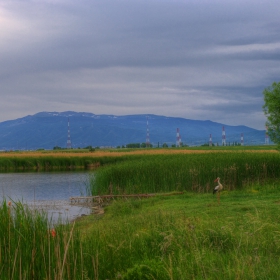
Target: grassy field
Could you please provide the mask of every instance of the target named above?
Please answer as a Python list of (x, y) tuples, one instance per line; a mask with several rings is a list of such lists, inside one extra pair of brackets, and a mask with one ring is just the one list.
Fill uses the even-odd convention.
[[(159, 196), (140, 200), (116, 201), (106, 206), (104, 214), (97, 214), (84, 217), (70, 224), (57, 226), (53, 231), (45, 216), (39, 213), (35, 215), (18, 203), (9, 205), (5, 200), (0, 207), (0, 279), (122, 279), (126, 280), (139, 279), (245, 279), (279, 279), (280, 235), (280, 187), (279, 154), (272, 150), (229, 151), (191, 152), (151, 154), (131, 154), (104, 166), (96, 170), (96, 179), (92, 184), (93, 192), (102, 194), (110, 192), (126, 193), (135, 192), (172, 192), (178, 190), (184, 191), (181, 195)], [(215, 185), (214, 180), (217, 176), (221, 176), (221, 182), (224, 186), (219, 203), (212, 190)]]
[(55, 236), (42, 215), (35, 217), (18, 205), (7, 206), (3, 204), (0, 211), (1, 219), (0, 244), (1, 248), (0, 261), (1, 279), (179, 279), (278, 279), (279, 274), (280, 240), (280, 198), (279, 183), (264, 185), (255, 185), (244, 190), (224, 191), (221, 195), (221, 201), (219, 205), (216, 196), (210, 194), (186, 193), (182, 195), (157, 197), (142, 200), (116, 201), (105, 208), (105, 214), (88, 216), (69, 225), (55, 227)]
[(85, 240), (95, 254), (95, 258), (99, 265), (98, 274), (101, 279), (220, 279), (278, 279), (279, 275), (280, 239), (280, 192), (278, 184), (256, 185), (241, 191), (223, 191), (220, 206), (215, 196), (211, 194), (201, 194), (187, 193), (183, 195), (153, 198), (140, 201), (116, 202), (106, 208), (105, 215), (101, 218), (94, 216), (88, 217), (79, 222), (79, 227)]

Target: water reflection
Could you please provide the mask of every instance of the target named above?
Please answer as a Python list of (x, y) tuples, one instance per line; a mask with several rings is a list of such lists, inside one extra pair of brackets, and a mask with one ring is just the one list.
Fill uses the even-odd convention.
[(0, 200), (6, 199), (7, 200), (20, 201), (32, 208), (44, 210), (48, 215), (49, 219), (52, 219), (53, 222), (71, 220), (84, 214), (90, 214), (91, 210), (90, 208), (70, 205), (69, 198), (74, 196), (87, 195), (87, 189), (89, 186), (90, 177), (93, 174), (89, 172), (45, 172), (43, 173), (8, 173), (0, 174)]

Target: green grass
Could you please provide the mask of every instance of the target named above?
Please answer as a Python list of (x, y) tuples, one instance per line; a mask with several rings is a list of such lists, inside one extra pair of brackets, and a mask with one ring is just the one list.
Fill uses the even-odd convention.
[(203, 146), (183, 147), (179, 147), (159, 148), (156, 147), (152, 148), (125, 148), (113, 149), (109, 149), (109, 151), (114, 152), (129, 152), (143, 150), (213, 150), (211, 151), (219, 150), (217, 151), (225, 150), (229, 150), (233, 151), (240, 150), (244, 151), (253, 150), (276, 150), (278, 149), (277, 145), (257, 145), (243, 146), (239, 145), (241, 146), (210, 146), (212, 147), (207, 146)]
[[(221, 201), (219, 205), (215, 196), (211, 194), (201, 194), (187, 193), (183, 195), (164, 197), (158, 197), (140, 201), (116, 202), (106, 208), (105, 215), (101, 219), (95, 216), (85, 218), (78, 224), (85, 239), (91, 246), (92, 251), (98, 252), (99, 274), (101, 278), (115, 279), (116, 275), (123, 275), (118, 279), (154, 279), (139, 277), (146, 265), (150, 268), (149, 273), (155, 275), (160, 270), (165, 272), (160, 279), (277, 279), (280, 272), (279, 266), (280, 248), (280, 192), (277, 184), (263, 185), (256, 185), (241, 191), (226, 191), (221, 194)], [(134, 274), (135, 278), (128, 277)]]
[(58, 226), (55, 229), (55, 237), (51, 233), (50, 223), (44, 213), (32, 212), (20, 203), (12, 202), (11, 207), (4, 200), (0, 208), (0, 271), (1, 279), (76, 279), (73, 278), (77, 271), (81, 272), (81, 255), (76, 253), (76, 249), (80, 247), (80, 239), (77, 231), (73, 231), (74, 227), (70, 225)]
[(279, 167), (280, 161), (280, 153), (257, 153), (241, 151), (239, 152), (230, 152), (223, 151), (219, 152), (195, 154), (171, 154), (147, 155), (137, 158), (131, 157), (122, 162), (118, 162), (104, 167), (97, 170), (91, 185), (92, 194), (103, 194), (112, 193), (116, 194), (125, 193), (150, 193), (178, 191), (211, 192), (213, 180), (218, 177), (225, 183), (228, 190), (242, 189), (245, 186), (259, 182), (265, 182), (280, 178), (280, 171)]
[(45, 171), (68, 170), (73, 170), (88, 169), (92, 165), (101, 166), (118, 162), (124, 161), (128, 158), (124, 157), (102, 157), (80, 156), (60, 156), (56, 154), (52, 156), (43, 155), (35, 157), (36, 156), (24, 156), (20, 157), (16, 156), (10, 157), (0, 157), (0, 172), (7, 172), (30, 171)]
[[(234, 153), (223, 152), (206, 154), (171, 155), (127, 157), (125, 161), (102, 167), (97, 172), (93, 187), (101, 186), (94, 191), (103, 193), (108, 192), (108, 184), (112, 186), (111, 190), (124, 193), (135, 192), (171, 192), (175, 190), (184, 190), (182, 195), (158, 196), (140, 200), (135, 199), (115, 201), (105, 207), (105, 214), (84, 217), (72, 224), (55, 226), (56, 236), (50, 234), (51, 227), (44, 214), (33, 213), (19, 203), (14, 203), (10, 207), (5, 200), (0, 207), (0, 269), (1, 279), (119, 279), (127, 280), (150, 279), (278, 279), (280, 272), (279, 264), (280, 250), (280, 200), (279, 155), (267, 153)], [(217, 176), (221, 176), (224, 187), (219, 204), (216, 195), (210, 193), (215, 185), (213, 179)]]
[(56, 235), (53, 239), (50, 233), (50, 226), (45, 217), (38, 213), (34, 215), (20, 204), (13, 204), (11, 208), (4, 202), (0, 208), (0, 265), (1, 279), (179, 279), (241, 279), (277, 279), (280, 272), (279, 264), (280, 250), (280, 196), (279, 181), (272, 184), (253, 185), (242, 190), (223, 191), (218, 205), (216, 196), (209, 193), (195, 193), (187, 192), (182, 195), (168, 196), (161, 196), (140, 200), (116, 201), (106, 207), (104, 215), (92, 215), (79, 220), (74, 224), (55, 227)]
[(241, 146), (216, 146), (208, 147), (210, 146), (192, 147), (183, 147), (179, 149), (185, 149), (194, 150), (192, 149), (199, 150), (216, 150), (220, 151), (221, 150), (236, 151), (240, 150), (242, 151), (255, 150), (253, 151), (262, 150), (276, 150), (278, 149), (277, 145), (257, 145), (247, 146), (243, 146), (239, 145)]
[(45, 156), (31, 157), (33, 156), (17, 157), (16, 155), (13, 157), (0, 157), (0, 169), (3, 173), (3, 171), (36, 171), (40, 171), (63, 170), (73, 170), (82, 168), (86, 168), (86, 165), (91, 163), (93, 161), (91, 158), (73, 157)]
[[(195, 152), (195, 151), (232, 152), (240, 152), (265, 150), (266, 151), (275, 151), (278, 146), (269, 145), (264, 146), (231, 146), (209, 147), (193, 147), (171, 148), (161, 148), (129, 149), (114, 149), (98, 150), (108, 154), (105, 156), (101, 155), (97, 157), (95, 152), (90, 152), (86, 149), (54, 150), (50, 151), (46, 150), (35, 152), (30, 152), (15, 151), (11, 153), (9, 152), (0, 152), (0, 172), (35, 171), (69, 170), (86, 169), (91, 167), (89, 166), (102, 166), (115, 163), (124, 162), (131, 160), (137, 161), (143, 159), (144, 154), (134, 154), (134, 152), (149, 152), (172, 153), (188, 151)], [(152, 157), (156, 155), (145, 155), (148, 157)], [(78, 156), (75, 154), (83, 154)]]

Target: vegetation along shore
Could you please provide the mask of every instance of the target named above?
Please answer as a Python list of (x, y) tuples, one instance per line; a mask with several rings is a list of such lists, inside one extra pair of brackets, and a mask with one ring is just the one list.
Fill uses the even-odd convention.
[[(122, 151), (108, 150), (101, 154), (85, 152), (57, 153), (52, 152), (22, 153), (0, 153), (0, 170), (12, 169), (16, 162), (31, 162), (30, 167), (37, 161), (42, 167), (47, 158), (51, 167), (65, 166), (70, 163), (74, 166), (83, 166), (99, 162), (90, 186), (92, 195), (113, 194), (154, 193), (153, 197), (142, 199), (116, 200), (107, 205), (103, 205), (104, 214), (86, 216), (66, 225), (58, 225), (53, 228), (45, 215), (39, 212), (35, 214), (18, 202), (3, 201), (0, 207), (0, 279), (154, 279), (278, 279), (280, 272), (279, 268), (280, 246), (280, 169), (280, 155), (274, 146), (231, 149), (206, 149), (147, 149)], [(220, 204), (212, 192), (215, 185), (214, 180), (219, 176), (224, 187), (220, 197)], [(180, 195), (160, 196), (161, 192), (172, 194), (176, 192), (184, 192)], [(2, 169), (6, 160), (14, 163)]]
[(41, 171), (64, 170), (90, 169), (94, 169), (101, 166), (122, 161), (125, 161), (134, 157), (135, 159), (140, 158), (144, 155), (169, 154), (210, 153), (208, 152), (230, 151), (244, 151), (265, 152), (277, 153), (275, 146), (249, 146), (207, 147), (199, 147), (187, 148), (189, 147), (179, 148), (129, 149), (98, 149), (94, 151), (90, 149), (49, 150), (31, 151), (4, 151), (0, 152), (0, 172), (11, 171)]

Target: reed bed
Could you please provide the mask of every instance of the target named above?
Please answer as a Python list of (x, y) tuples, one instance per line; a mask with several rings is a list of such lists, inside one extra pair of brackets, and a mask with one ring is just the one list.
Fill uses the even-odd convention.
[(104, 165), (118, 161), (123, 161), (127, 158), (123, 157), (101, 157), (79, 156), (73, 156), (75, 155), (67, 156), (60, 156), (57, 154), (55, 155), (25, 156), (4, 157), (0, 157), (0, 172), (6, 172), (29, 171), (42, 171), (65, 170), (93, 169), (95, 169), (100, 166)]
[(190, 148), (186, 147), (182, 148), (165, 148), (143, 149), (113, 149), (97, 150), (93, 152), (81, 149), (73, 150), (63, 150), (23, 151), (0, 152), (0, 172), (19, 171), (40, 171), (63, 170), (88, 169), (95, 169), (101, 166), (118, 162), (122, 162), (131, 159), (138, 159), (144, 156), (161, 155), (198, 154), (213, 153), (234, 152), (245, 151), (257, 153), (277, 153), (275, 146), (253, 146), (249, 147), (241, 146), (237, 146), (233, 147), (200, 147)]
[(1, 223), (0, 232), (0, 271), (1, 279), (72, 279), (78, 269), (76, 267), (81, 266), (81, 256), (76, 249), (80, 247), (79, 237), (77, 239), (77, 231), (73, 232), (73, 228), (68, 225), (52, 228), (50, 227), (50, 223), (44, 213), (32, 212), (20, 203), (10, 202), (3, 201), (0, 207), (0, 219)]
[(218, 153), (175, 154), (148, 155), (137, 158), (131, 157), (125, 161), (103, 167), (97, 170), (91, 184), (92, 194), (120, 194), (143, 193), (152, 193), (177, 191), (212, 192), (214, 178), (220, 177), (225, 189), (229, 190), (240, 189), (247, 185), (259, 182), (266, 182), (280, 178), (280, 171), (279, 167), (280, 161), (280, 153), (234, 152), (236, 153), (223, 151)]

